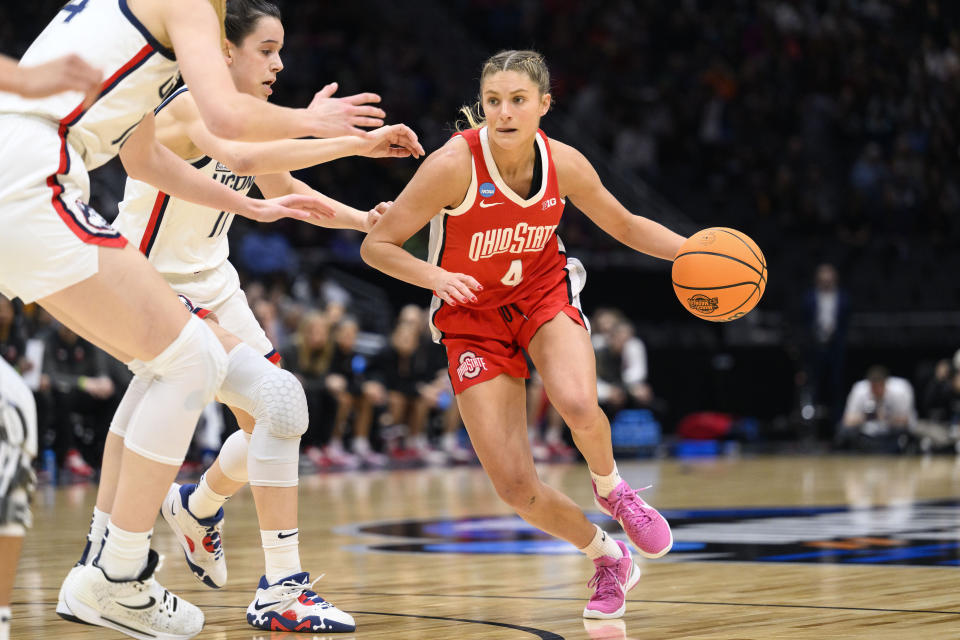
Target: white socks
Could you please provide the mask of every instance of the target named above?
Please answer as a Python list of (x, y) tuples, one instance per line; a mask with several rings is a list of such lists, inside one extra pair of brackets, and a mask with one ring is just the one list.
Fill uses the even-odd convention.
[(88, 547), (85, 551), (83, 560), (85, 564), (90, 564), (100, 551), (110, 514), (102, 511), (95, 507), (94, 508), (89, 531), (87, 535)]
[(260, 530), (265, 560), (265, 576), (268, 583), (273, 584), (282, 579), (302, 571), (299, 554), (299, 540), (298, 529), (291, 530)]
[(136, 579), (146, 566), (153, 529), (146, 532), (131, 532), (121, 529), (109, 521), (107, 528), (107, 534), (99, 558), (99, 566), (108, 577), (116, 581), (127, 581)]
[(206, 473), (201, 478), (195, 489), (189, 496), (187, 507), (190, 512), (198, 519), (204, 519), (214, 516), (219, 510), (229, 497), (218, 494), (211, 489), (206, 479)]
[(615, 463), (613, 470), (609, 475), (601, 476), (595, 473), (591, 469), (590, 473), (593, 480), (596, 485), (597, 492), (602, 498), (607, 498), (614, 488), (622, 481)]
[(596, 529), (595, 538), (585, 547), (578, 550), (587, 555), (592, 560), (602, 557), (607, 556), (618, 559), (623, 557), (621, 548), (612, 537), (595, 525)]

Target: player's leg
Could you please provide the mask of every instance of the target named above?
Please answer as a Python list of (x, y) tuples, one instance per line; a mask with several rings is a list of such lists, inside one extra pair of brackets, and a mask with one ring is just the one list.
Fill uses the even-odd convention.
[(562, 310), (537, 329), (528, 346), (528, 351), (542, 378), (550, 401), (570, 428), (575, 443), (587, 462), (593, 481), (598, 507), (619, 521), (630, 538), (644, 556), (654, 558), (662, 556), (670, 550), (673, 541), (669, 526), (659, 513), (640, 498), (619, 475), (613, 456), (609, 421), (598, 405), (595, 356), (587, 331)]
[[(226, 579), (226, 568), (219, 533), (223, 523), (222, 503), (248, 481), (257, 510), (266, 569), (255, 598), (248, 609), (248, 622), (258, 628), (309, 631), (352, 631), (356, 627), (352, 617), (324, 601), (310, 589), (309, 574), (300, 568), (297, 491), (300, 439), (308, 425), (307, 401), (303, 388), (295, 376), (277, 366), (263, 354), (275, 353), (249, 308), (242, 290), (237, 289), (217, 310), (219, 322), (207, 319), (228, 354), (228, 370), (218, 391), (218, 399), (228, 405), (237, 417), (241, 430), (228, 438), (213, 466), (195, 487), (174, 488), (164, 502), (164, 515), (175, 531), (191, 528), (199, 543), (186, 558), (205, 561), (190, 564), (195, 574), (210, 586), (221, 586)], [(167, 512), (178, 504), (183, 508), (175, 517)], [(257, 603), (272, 603), (266, 607), (257, 607)]]
[(9, 640), (10, 636), (11, 612), (11, 595), (17, 566), (21, 551), (24, 534), (21, 530), (16, 531), (0, 526), (0, 640)]
[(460, 412), (478, 457), (500, 498), (517, 511), (519, 515), (539, 529), (582, 548), (588, 544), (594, 535), (595, 528), (571, 499), (538, 480), (527, 437), (524, 380), (506, 375), (501, 375), (465, 389), (457, 397)]
[[(211, 398), (224, 373), (226, 355), (208, 328), (191, 316), (149, 263), (131, 247), (121, 249), (98, 247), (99, 271), (94, 275), (40, 300), (60, 321), (113, 353), (123, 353), (142, 362), (145, 370), (156, 375), (134, 413), (126, 436), (106, 540), (96, 566), (78, 572), (66, 594), (71, 611), (86, 621), (113, 627), (105, 618), (133, 623), (147, 630), (177, 629), (180, 633), (202, 627), (203, 614), (183, 601), (174, 617), (167, 616), (171, 596), (164, 597), (164, 590), (151, 579), (155, 555), (148, 555), (153, 522), (163, 495), (178, 470), (202, 407)], [(150, 582), (156, 594), (148, 616), (141, 615), (134, 622), (118, 603), (139, 578)], [(93, 593), (105, 584), (113, 597), (97, 597)]]
[(540, 481), (535, 470), (526, 429), (524, 380), (505, 375), (501, 375), (463, 390), (457, 397), (463, 419), (478, 457), (499, 496), (525, 520), (537, 528), (569, 542), (594, 561), (596, 572), (590, 583), (596, 591), (583, 612), (586, 617), (618, 617), (625, 611), (625, 593), (639, 581), (640, 572), (623, 543), (614, 540), (586, 518), (580, 508), (565, 495)]

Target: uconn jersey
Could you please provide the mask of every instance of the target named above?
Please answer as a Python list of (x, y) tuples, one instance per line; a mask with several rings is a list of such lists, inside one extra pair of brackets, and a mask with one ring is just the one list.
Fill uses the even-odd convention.
[[(235, 216), (231, 213), (212, 209), (172, 197), (147, 183), (127, 178), (123, 201), (119, 205), (119, 214), (113, 225), (149, 259), (161, 274), (191, 274), (217, 268), (228, 260), (229, 250), (227, 233)], [(200, 172), (245, 196), (254, 184), (254, 176), (238, 176), (217, 160), (205, 156), (188, 161)], [(183, 86), (157, 109), (158, 113), (172, 100), (188, 90)]]
[(87, 62), (103, 71), (104, 79), (99, 97), (90, 108), (82, 110), (83, 94), (74, 91), (40, 99), (30, 99), (0, 92), (0, 112), (36, 116), (57, 124), (61, 143), (61, 174), (70, 173), (70, 158), (66, 148), (67, 142), (80, 157), (87, 170), (95, 169), (113, 158), (144, 116), (156, 107), (176, 87), (179, 71), (173, 52), (162, 46), (129, 10), (126, 0), (72, 0), (64, 6), (23, 55), (21, 63), (32, 67), (72, 53), (78, 54)]

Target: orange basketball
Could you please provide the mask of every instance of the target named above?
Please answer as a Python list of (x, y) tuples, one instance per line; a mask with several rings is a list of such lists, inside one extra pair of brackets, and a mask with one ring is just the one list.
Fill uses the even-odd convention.
[(723, 322), (738, 319), (755, 307), (764, 293), (767, 280), (767, 265), (762, 252), (753, 240), (746, 235), (734, 229), (717, 227), (702, 230), (688, 238), (676, 255), (672, 269), (672, 277), (674, 289), (683, 306), (696, 316), (710, 321)]

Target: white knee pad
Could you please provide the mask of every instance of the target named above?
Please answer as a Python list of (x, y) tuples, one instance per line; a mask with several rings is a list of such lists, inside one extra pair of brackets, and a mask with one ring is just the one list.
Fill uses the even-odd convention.
[(141, 372), (134, 376), (128, 386), (115, 412), (110, 424), (109, 431), (123, 438), (127, 431), (128, 426), (133, 415), (143, 398), (153, 379), (152, 374), (145, 370), (141, 370)]
[(129, 419), (124, 441), (127, 448), (140, 455), (163, 464), (179, 466), (182, 462), (194, 432), (199, 417), (205, 405), (211, 401), (226, 372), (227, 356), (212, 330), (196, 317), (192, 316), (179, 335), (162, 353), (144, 365), (154, 376)]
[(237, 430), (227, 438), (219, 452), (218, 463), (224, 475), (234, 482), (243, 483), (248, 482), (248, 444), (252, 436), (242, 430)]
[(306, 399), (302, 386), (294, 375), (273, 365), (248, 345), (241, 344), (231, 350), (227, 375), (218, 392), (220, 399), (227, 404), (245, 411), (255, 418), (255, 426), (248, 448), (248, 475), (250, 484), (256, 486), (288, 487), (297, 485), (300, 436), (306, 431), (309, 423)]

